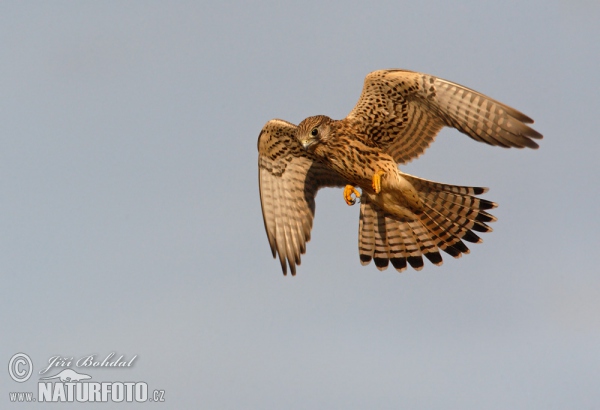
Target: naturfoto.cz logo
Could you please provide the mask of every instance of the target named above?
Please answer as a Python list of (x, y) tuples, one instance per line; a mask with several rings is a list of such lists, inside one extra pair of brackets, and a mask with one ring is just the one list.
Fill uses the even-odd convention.
[[(137, 355), (128, 360), (122, 355), (117, 357), (115, 353), (111, 353), (102, 359), (98, 359), (95, 355), (87, 355), (76, 360), (72, 357), (53, 356), (48, 361), (48, 365), (37, 373), (44, 376), (39, 378), (36, 395), (32, 392), (9, 392), (10, 402), (152, 402), (165, 402), (165, 390), (149, 390), (147, 383), (142, 381), (92, 381), (92, 375), (76, 371), (71, 366), (79, 368), (123, 368), (132, 367)], [(30, 357), (23, 353), (16, 353), (9, 361), (9, 374), (14, 381), (21, 383), (25, 382), (31, 377), (33, 370), (33, 363)], [(63, 369), (56, 373), (52, 370)], [(55, 374), (45, 374), (49, 372)]]

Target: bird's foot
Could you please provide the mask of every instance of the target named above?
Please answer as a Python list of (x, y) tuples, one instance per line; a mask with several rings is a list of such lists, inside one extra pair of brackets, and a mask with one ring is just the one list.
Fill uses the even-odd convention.
[(373, 175), (372, 180), (372, 186), (376, 194), (379, 194), (381, 191), (381, 179), (385, 174), (384, 170), (379, 170)]
[[(360, 193), (356, 189), (354, 186), (348, 184), (348, 185), (345, 186), (343, 194), (344, 196), (345, 202), (350, 206), (354, 205), (356, 201), (356, 198), (360, 198)], [(352, 195), (353, 195), (354, 193), (355, 197), (354, 199)]]

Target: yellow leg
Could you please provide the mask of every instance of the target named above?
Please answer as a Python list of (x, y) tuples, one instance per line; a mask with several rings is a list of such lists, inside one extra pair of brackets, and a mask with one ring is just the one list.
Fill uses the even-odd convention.
[(373, 176), (372, 181), (372, 185), (374, 190), (377, 195), (381, 192), (381, 179), (385, 174), (386, 173), (382, 170), (378, 170)]
[(354, 186), (348, 184), (348, 185), (345, 186), (343, 194), (345, 199), (346, 203), (350, 206), (354, 205), (356, 201), (352, 196), (354, 194), (356, 198), (360, 198), (360, 192), (356, 190)]

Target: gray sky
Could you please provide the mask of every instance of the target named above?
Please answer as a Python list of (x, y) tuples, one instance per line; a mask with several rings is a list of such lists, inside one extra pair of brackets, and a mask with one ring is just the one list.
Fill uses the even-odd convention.
[[(0, 366), (5, 369), (13, 353), (26, 352), (35, 364), (32, 379), (17, 385), (4, 369), (0, 375), (0, 408), (9, 406), (8, 391), (37, 391), (38, 374), (52, 356), (139, 355), (132, 369), (87, 369), (95, 381), (136, 380), (166, 391), (167, 402), (155, 408), (274, 409), (363, 408), (460, 409), (538, 409), (595, 408), (600, 401), (600, 273), (597, 269), (599, 180), (598, 102), (600, 55), (600, 4), (596, 1), (420, 2), (303, 2), (299, 6), (276, 1), (270, 3), (132, 2), (3, 2), (0, 6), (0, 270)], [(424, 156), (402, 170), (445, 183), (491, 187), (485, 197), (499, 203), (494, 231), (466, 257), (402, 274), (359, 265), (357, 248), (358, 206), (346, 207), (340, 190), (320, 191), (312, 238), (296, 277), (284, 277), (270, 252), (261, 217), (257, 179), (256, 137), (266, 121), (278, 117), (296, 123), (315, 113), (342, 119), (357, 102), (366, 73), (381, 68), (404, 68), (433, 74), (471, 87), (526, 113), (545, 137), (539, 150), (506, 150), (479, 144), (453, 130), (445, 129)], [(104, 404), (101, 408), (123, 408), (125, 404)]]

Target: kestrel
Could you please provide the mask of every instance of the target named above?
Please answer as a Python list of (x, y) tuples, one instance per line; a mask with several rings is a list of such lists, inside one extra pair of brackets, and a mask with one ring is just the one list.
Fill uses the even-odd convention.
[(372, 259), (379, 270), (385, 270), (390, 262), (396, 270), (403, 271), (408, 265), (417, 270), (423, 269), (423, 255), (435, 265), (442, 264), (441, 250), (456, 258), (470, 252), (463, 241), (478, 243), (482, 240), (473, 231), (490, 233), (491, 229), (487, 224), (497, 219), (485, 211), (497, 207), (495, 203), (475, 196), (486, 192), (487, 188), (448, 185), (418, 178), (401, 172), (397, 165), (407, 163), (422, 154), (444, 126), (452, 127), (478, 141), (500, 147), (539, 148), (534, 139), (541, 139), (542, 135), (528, 126), (533, 120), (520, 112), (471, 89), (430, 75), (406, 70), (393, 69), (375, 71), (366, 76), (360, 100), (346, 118), (337, 121), (322, 115), (306, 118), (298, 126), (276, 118), (266, 123), (258, 138), (259, 164), (259, 187), (264, 223), (273, 257), (278, 256), (285, 276), (288, 264), (293, 276), (309, 241), (315, 210), (315, 197), (319, 189), (325, 187), (344, 187), (343, 196), (348, 205), (354, 204), (356, 198), (360, 198), (359, 243), (360, 263), (366, 266)]

